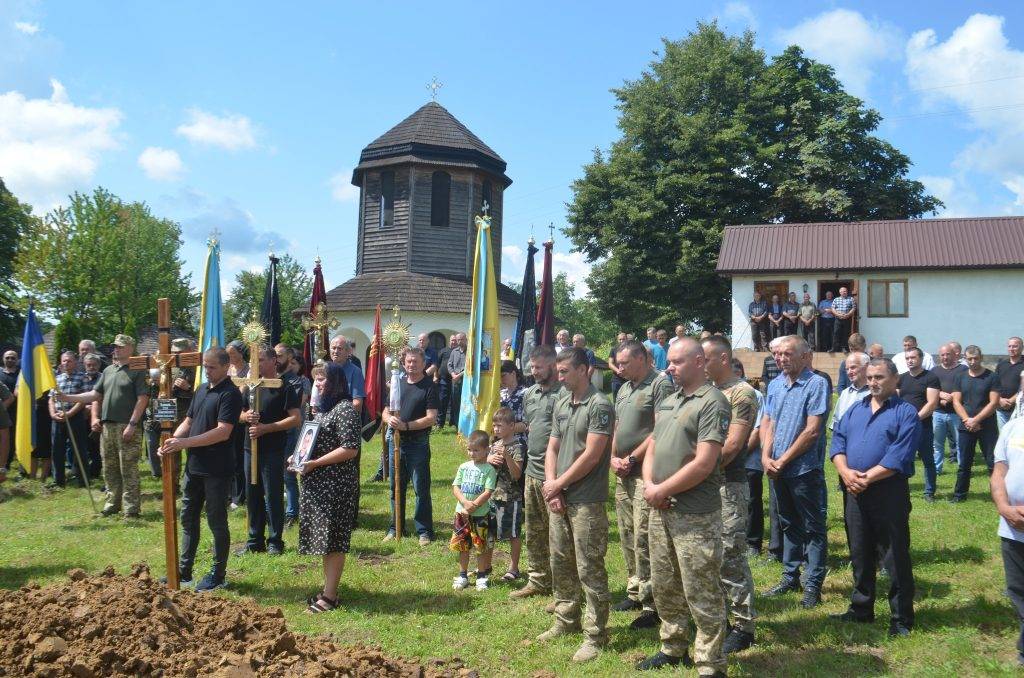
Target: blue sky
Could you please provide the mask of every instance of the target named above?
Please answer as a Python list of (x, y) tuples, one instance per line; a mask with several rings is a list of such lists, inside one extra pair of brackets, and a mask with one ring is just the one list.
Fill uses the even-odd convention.
[[(518, 280), (530, 227), (545, 235), (548, 222), (563, 226), (570, 185), (597, 147), (606, 148), (617, 134), (612, 88), (641, 74), (663, 37), (682, 39), (699, 21), (715, 18), (730, 31), (756, 30), (759, 45), (771, 56), (793, 42), (836, 68), (847, 87), (886, 117), (880, 132), (914, 161), (912, 173), (946, 202), (948, 215), (1024, 214), (1024, 2), (864, 2), (860, 3), (648, 2), (630, 7), (611, 2), (425, 3), (97, 3), (0, 1), (0, 174), (14, 192), (41, 213), (61, 202), (69, 192), (103, 185), (125, 199), (148, 201), (156, 214), (178, 220), (184, 228), (186, 269), (200, 277), (206, 235), (214, 225), (224, 233), (223, 274), (226, 287), (237, 270), (263, 266), (268, 251), (289, 252), (311, 267), (313, 256), (322, 255), (328, 287), (341, 283), (354, 273), (357, 193), (348, 183), (361, 148), (430, 99), (425, 85), (436, 75), (444, 84), (437, 99), (504, 158), (513, 184), (505, 196), (504, 275)], [(556, 267), (581, 284), (588, 266), (556, 234)]]

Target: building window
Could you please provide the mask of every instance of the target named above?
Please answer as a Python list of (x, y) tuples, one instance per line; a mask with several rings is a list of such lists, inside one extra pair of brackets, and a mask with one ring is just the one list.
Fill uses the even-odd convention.
[(394, 225), (394, 201), (395, 175), (394, 171), (386, 170), (381, 173), (380, 178), (381, 185), (379, 221), (379, 228), (389, 227)]
[(894, 279), (890, 280), (868, 280), (868, 317), (908, 317), (908, 279)]
[(445, 349), (448, 345), (448, 340), (442, 332), (438, 331), (433, 331), (428, 334), (428, 346), (439, 353)]
[(447, 172), (439, 171), (435, 171), (432, 176), (431, 209), (431, 225), (434, 227), (445, 227), (449, 226), (449, 222), (451, 177)]

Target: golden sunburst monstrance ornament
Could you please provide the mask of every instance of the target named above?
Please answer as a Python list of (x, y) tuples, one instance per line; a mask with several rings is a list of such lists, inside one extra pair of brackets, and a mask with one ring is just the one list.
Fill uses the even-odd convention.
[(386, 352), (396, 356), (401, 349), (408, 346), (411, 336), (411, 324), (406, 324), (401, 322), (400, 309), (397, 305), (393, 309), (393, 318), (382, 330), (382, 342), (385, 348)]
[(247, 345), (258, 344), (264, 344), (268, 338), (269, 334), (267, 330), (257, 318), (254, 311), (253, 319), (248, 322), (241, 328), (240, 335), (241, 340)]

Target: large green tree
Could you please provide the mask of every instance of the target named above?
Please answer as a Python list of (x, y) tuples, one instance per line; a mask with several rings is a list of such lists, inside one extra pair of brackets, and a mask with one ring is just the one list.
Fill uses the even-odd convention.
[(179, 250), (182, 243), (180, 226), (173, 221), (156, 217), (144, 203), (127, 203), (101, 187), (89, 194), (74, 193), (67, 207), (61, 207), (34, 221), (22, 244), (17, 260), (16, 278), (24, 293), (34, 298), (41, 312), (55, 319), (71, 315), (77, 319), (83, 335), (99, 342), (108, 341), (128, 328), (156, 322), (156, 300), (162, 296), (170, 298), (174, 324), (192, 328), (197, 298), (190, 288), (189, 275), (183, 274)]
[(20, 312), (15, 289), (15, 265), (18, 249), (31, 229), (34, 220), (30, 207), (20, 202), (7, 188), (0, 178), (0, 342), (18, 342), (23, 328), (23, 317)]
[(595, 265), (588, 281), (600, 311), (621, 327), (694, 323), (709, 329), (724, 329), (728, 322), (728, 283), (715, 273), (723, 227), (734, 224), (916, 217), (935, 210), (942, 203), (925, 193), (921, 183), (907, 179), (910, 159), (874, 135), (881, 116), (844, 91), (831, 68), (807, 58), (794, 46), (769, 62), (755, 44), (754, 35), (728, 36), (713, 23), (701, 25), (683, 41), (663, 41), (662, 53), (639, 78), (615, 90), (621, 134), (606, 153), (598, 151), (574, 184), (567, 236)]
[[(282, 331), (282, 342), (297, 348), (303, 346), (304, 334), (298, 321), (291, 315), (294, 310), (307, 307), (312, 291), (312, 277), (290, 254), (280, 256), (277, 267), (277, 279), (281, 309)], [(244, 323), (250, 320), (254, 311), (258, 314), (262, 306), (267, 274), (265, 268), (262, 272), (242, 271), (236, 275), (234, 285), (224, 303), (225, 336), (228, 341), (237, 338)]]

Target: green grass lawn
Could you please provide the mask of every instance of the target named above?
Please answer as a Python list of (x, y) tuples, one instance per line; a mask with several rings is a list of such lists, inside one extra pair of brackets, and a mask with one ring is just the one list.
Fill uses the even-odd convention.
[[(497, 585), (485, 592), (451, 590), (457, 557), (446, 548), (454, 502), (448, 485), (462, 457), (451, 434), (433, 435), (433, 498), (437, 543), (420, 549), (415, 538), (381, 544), (388, 520), (386, 484), (363, 481), (361, 527), (355, 534), (342, 582), (342, 609), (330, 614), (306, 615), (303, 600), (320, 586), (320, 560), (296, 554), (297, 530), (288, 531), (285, 556), (273, 558), (261, 555), (230, 559), (227, 596), (249, 596), (266, 605), (283, 607), (292, 627), (306, 633), (331, 633), (342, 642), (378, 644), (391, 654), (422, 658), (458, 656), (483, 675), (528, 675), (544, 670), (561, 676), (630, 674), (635, 660), (658, 649), (657, 630), (634, 632), (627, 627), (634, 613), (611, 613), (611, 644), (599, 660), (580, 668), (569, 660), (579, 642), (578, 636), (540, 646), (531, 640), (549, 626), (551, 617), (542, 611), (547, 600), (511, 601), (506, 586)], [(881, 579), (875, 626), (846, 626), (829, 620), (827, 615), (845, 610), (851, 581), (834, 470), (828, 464), (830, 569), (824, 588), (824, 605), (808, 612), (799, 608), (795, 594), (781, 600), (758, 599), (757, 645), (730, 660), (730, 675), (915, 676), (1016, 675), (1016, 621), (1009, 602), (1004, 596), (996, 513), (989, 499), (984, 469), (978, 465), (968, 502), (952, 506), (944, 501), (952, 489), (955, 467), (939, 477), (939, 502), (929, 505), (922, 501), (920, 471), (911, 486), (915, 494), (912, 518), (912, 554), (917, 582), (917, 627), (908, 639), (888, 640), (887, 580)], [(0, 587), (14, 588), (33, 580), (44, 584), (61, 578), (73, 566), (95, 572), (110, 564), (123, 573), (135, 562), (147, 561), (157, 575), (164, 571), (158, 482), (149, 477), (144, 484), (143, 520), (134, 526), (117, 519), (93, 518), (85, 491), (77, 488), (49, 494), (32, 481), (5, 484), (14, 497), (0, 505)], [(613, 521), (607, 560), (613, 604), (624, 596), (624, 566)], [(759, 592), (779, 580), (781, 566), (759, 560), (751, 564)], [(378, 439), (363, 449), (362, 478), (371, 478), (377, 466)], [(236, 510), (230, 518), (234, 545), (244, 542), (244, 515)], [(204, 523), (197, 574), (209, 567), (209, 534)], [(503, 574), (508, 550), (498, 550), (495, 574)]]

